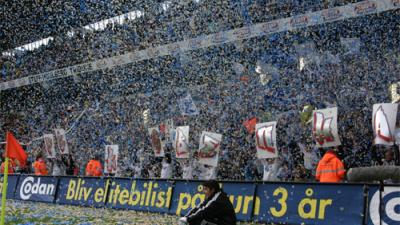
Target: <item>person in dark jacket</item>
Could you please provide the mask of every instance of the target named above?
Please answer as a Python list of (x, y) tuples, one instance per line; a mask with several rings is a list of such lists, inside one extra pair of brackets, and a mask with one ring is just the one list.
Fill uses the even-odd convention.
[(186, 223), (190, 225), (236, 225), (236, 217), (233, 206), (225, 192), (221, 189), (217, 181), (213, 180), (202, 183), (204, 193), (206, 198), (207, 199), (194, 208), (186, 215), (178, 220), (182, 223)]

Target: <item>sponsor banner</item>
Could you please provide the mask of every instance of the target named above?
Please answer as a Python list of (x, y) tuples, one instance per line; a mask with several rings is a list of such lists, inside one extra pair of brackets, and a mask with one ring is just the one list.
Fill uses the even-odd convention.
[[(8, 175), (7, 195), (6, 198), (9, 199), (13, 199), (15, 198), (14, 194), (17, 187), (19, 176), (17, 175)], [(3, 176), (1, 173), (0, 182), (0, 196), (2, 196), (3, 184)]]
[(383, 103), (381, 104), (374, 104), (373, 107), (372, 123), (374, 134), (374, 144), (393, 145), (395, 141), (395, 129), (397, 113), (398, 104)]
[[(181, 181), (176, 181), (173, 194), (172, 203), (169, 213), (182, 216), (188, 213), (190, 209), (201, 203), (205, 198), (203, 191), (202, 193), (203, 187), (200, 181), (193, 181), (189, 182)], [(236, 213), (237, 219), (242, 221), (246, 221), (251, 219), (253, 208), (253, 201), (256, 184), (252, 183), (232, 183), (228, 182), (226, 183), (222, 183), (220, 184), (223, 189), (227, 194), (229, 198), (232, 203)]]
[(332, 107), (334, 108), (329, 108), (317, 110), (313, 110), (313, 122), (312, 124), (313, 128), (312, 130), (314, 139), (315, 139), (317, 147), (329, 147), (342, 145), (341, 144), (338, 133), (337, 122), (337, 107)]
[(322, 22), (330, 22), (335, 21), (341, 19), (342, 19), (344, 10), (343, 8), (336, 7), (338, 8), (334, 8), (323, 10), (320, 13), (321, 19), (322, 17)]
[(252, 27), (248, 26), (246, 26), (241, 28), (233, 30), (229, 32), (231, 37), (236, 40), (239, 40), (248, 39), (248, 38), (253, 36), (252, 33)]
[(282, 26), (280, 22), (279, 24), (279, 20), (277, 20), (273, 21), (264, 23), (257, 24), (253, 26), (253, 35), (260, 36), (274, 33), (279, 31)]
[(54, 202), (58, 180), (58, 178), (53, 177), (49, 177), (29, 176), (21, 175), (19, 179), (15, 194), (15, 199), (23, 200), (36, 201), (52, 203)]
[(355, 14), (360, 15), (364, 15), (374, 13), (377, 11), (378, 7), (377, 2), (375, 1), (362, 1), (364, 2), (357, 3), (353, 5)]
[(62, 177), (59, 181), (59, 187), (56, 199), (56, 203), (63, 204), (84, 206), (91, 207), (101, 207), (105, 206), (107, 198), (110, 181), (109, 179), (97, 178), (93, 177), (93, 178), (77, 178)]
[(256, 132), (255, 137), (257, 153), (257, 158), (261, 159), (268, 158), (274, 158), (278, 157), (277, 143), (276, 138), (276, 127), (277, 121), (272, 121), (274, 122), (269, 122), (256, 124), (256, 129), (255, 127)]
[[(369, 186), (369, 201), (368, 208), (369, 212), (368, 225), (395, 225), (400, 224), (400, 186), (385, 186), (382, 195), (382, 201), (380, 201), (380, 192), (378, 186)], [(381, 213), (379, 210), (381, 204)]]
[(309, 23), (311, 19), (309, 15), (305, 14), (304, 15), (296, 16), (291, 18), (289, 24), (290, 22), (290, 26), (294, 29), (302, 27), (306, 27)]
[(200, 138), (199, 148), (198, 153), (199, 159), (199, 163), (215, 167), (218, 165), (219, 156), (221, 143), (222, 141), (222, 135), (217, 133), (203, 131)]
[(108, 174), (111, 173), (115, 174), (118, 170), (118, 162), (119, 150), (119, 146), (117, 145), (106, 145), (105, 148), (105, 156), (104, 169), (104, 173)]
[(173, 181), (157, 180), (146, 180), (116, 179), (111, 181), (110, 182), (110, 188), (107, 203), (106, 201), (106, 206), (111, 208), (122, 209), (127, 209), (140, 211), (144, 211), (166, 213), (168, 212), (171, 202), (173, 190)]
[(253, 221), (281, 224), (362, 224), (364, 204), (363, 193), (363, 185), (326, 185), (271, 183), (257, 185), (256, 198)]
[(55, 129), (55, 134), (57, 142), (57, 145), (59, 150), (61, 154), (69, 154), (68, 144), (67, 141), (66, 137), (66, 133), (64, 129)]

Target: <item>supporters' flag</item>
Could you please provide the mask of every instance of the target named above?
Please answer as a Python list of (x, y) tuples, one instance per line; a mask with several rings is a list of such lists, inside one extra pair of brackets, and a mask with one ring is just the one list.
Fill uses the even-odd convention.
[(189, 158), (189, 126), (179, 126), (181, 127), (177, 127), (175, 131), (175, 139), (174, 146), (176, 154), (176, 158)]
[(253, 132), (254, 134), (256, 123), (257, 125), (257, 119), (256, 117), (252, 117), (252, 118), (243, 122), (243, 124), (246, 128), (248, 132), (252, 134)]
[(163, 144), (160, 137), (160, 132), (158, 127), (153, 127), (148, 129), (149, 132), (151, 144), (155, 155), (157, 157), (164, 157), (164, 151)]
[(250, 77), (246, 75), (240, 77), (240, 81), (245, 82), (243, 83), (248, 83), (250, 81)]
[(311, 105), (305, 105), (303, 108), (303, 109), (300, 114), (300, 119), (302, 124), (306, 124), (312, 120), (312, 117), (313, 111), (315, 108)]
[(313, 136), (316, 142), (316, 147), (329, 147), (342, 145), (341, 144), (338, 133), (337, 124), (337, 107), (332, 108), (328, 108), (319, 110), (313, 110)]
[(277, 121), (272, 121), (274, 122), (269, 122), (256, 124), (255, 128), (256, 132), (255, 137), (257, 153), (257, 158), (261, 159), (268, 158), (274, 158), (278, 157), (278, 154), (276, 138), (276, 127)]
[(179, 102), (179, 106), (181, 113), (181, 115), (198, 115), (199, 113), (197, 108), (190, 94), (187, 94), (186, 97), (180, 99)]
[(69, 154), (68, 144), (66, 138), (66, 133), (64, 129), (55, 129), (55, 134), (57, 142), (57, 145), (59, 150), (61, 154)]
[(235, 62), (234, 62), (232, 66), (232, 68), (237, 75), (241, 76), (245, 70), (245, 68), (241, 63)]
[(360, 48), (361, 44), (360, 38), (340, 38), (341, 45), (342, 45), (344, 49), (345, 55), (350, 54), (356, 54), (360, 52)]
[(56, 156), (55, 146), (54, 139), (54, 135), (52, 134), (45, 134), (44, 137), (44, 148), (48, 159), (49, 158), (55, 158)]
[(144, 125), (147, 126), (147, 125), (150, 121), (150, 109), (145, 109), (147, 110), (144, 110), (142, 114), (143, 120)]
[(315, 43), (313, 42), (305, 42), (307, 43), (295, 44), (295, 51), (296, 51), (298, 56), (304, 57), (308, 57), (314, 54), (315, 52)]
[(118, 170), (118, 162), (119, 150), (119, 146), (117, 145), (106, 145), (105, 148), (105, 150), (104, 173), (110, 174), (111, 173), (115, 174)]
[(219, 155), (221, 142), (222, 140), (222, 136), (221, 134), (203, 131), (200, 140), (198, 153), (199, 157), (199, 163), (216, 167), (218, 164)]
[(22, 147), (19, 143), (17, 139), (15, 138), (11, 132), (7, 132), (7, 136), (6, 139), (7, 145), (6, 143), (7, 148), (5, 153), (4, 156), (13, 159), (18, 160), (19, 164), (23, 167), (26, 165), (27, 155)]
[(397, 114), (397, 110), (398, 104), (384, 103), (380, 104), (374, 104), (373, 109), (372, 122), (374, 134), (374, 144), (393, 145), (395, 140), (395, 127)]
[(400, 102), (400, 82), (396, 82), (398, 83), (391, 84), (389, 88), (391, 99), (391, 103), (395, 103)]
[(279, 79), (279, 71), (277, 68), (270, 64), (268, 64), (260, 60), (258, 60), (256, 64), (255, 72), (260, 75), (260, 81), (262, 85), (266, 85), (268, 83), (273, 79)]

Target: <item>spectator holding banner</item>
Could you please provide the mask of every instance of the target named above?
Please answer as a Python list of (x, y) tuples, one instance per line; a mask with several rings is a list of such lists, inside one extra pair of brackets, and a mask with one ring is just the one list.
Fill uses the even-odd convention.
[(217, 181), (213, 180), (209, 180), (211, 181), (206, 181), (202, 184), (204, 193), (206, 198), (204, 201), (191, 210), (189, 212), (185, 217), (180, 218), (180, 222), (184, 224), (195, 225), (207, 224), (230, 225), (236, 225), (236, 217), (235, 212), (233, 206), (225, 192), (221, 189)]
[(179, 161), (181, 165), (182, 171), (182, 179), (188, 180), (193, 179), (193, 167), (189, 159), (184, 159), (181, 161)]
[(161, 176), (160, 178), (164, 179), (168, 179), (172, 178), (172, 162), (171, 158), (169, 154), (168, 154), (163, 158), (162, 163)]
[(263, 181), (277, 181), (278, 179), (279, 162), (278, 158), (273, 159), (273, 158), (271, 159), (263, 159), (264, 172), (263, 175)]
[(95, 155), (88, 163), (86, 167), (86, 171), (85, 172), (86, 176), (93, 176), (98, 177), (103, 175), (103, 169), (100, 161), (100, 157), (99, 155)]
[(388, 149), (388, 151), (387, 149), (384, 155), (384, 159), (382, 161), (382, 165), (387, 166), (393, 166), (395, 165), (394, 152), (392, 149)]
[(324, 155), (320, 161), (319, 161), (316, 172), (316, 179), (321, 182), (326, 182), (337, 183), (343, 181), (346, 171), (344, 167), (344, 165), (340, 159), (339, 159), (334, 150), (328, 150)]
[(48, 175), (48, 172), (45, 160), (43, 158), (42, 154), (38, 154), (36, 158), (36, 160), (33, 164), (33, 168), (34, 168), (35, 175)]
[(70, 154), (67, 155), (69, 156), (63, 155), (62, 154), (62, 159), (64, 164), (66, 168), (66, 175), (76, 175), (78, 174), (78, 170), (77, 165), (76, 165), (72, 155)]
[(217, 167), (212, 166), (204, 164), (198, 164), (198, 168), (199, 172), (198, 177), (199, 180), (207, 180), (216, 179), (217, 175)]
[[(16, 165), (13, 159), (10, 159), (9, 161), (8, 174), (14, 174), (16, 170)], [(0, 173), (3, 174), (4, 174), (5, 163), (4, 160), (1, 164)]]
[(133, 177), (136, 178), (142, 178), (142, 167), (141, 162), (136, 162), (135, 164), (134, 162), (133, 171)]
[(65, 175), (66, 173), (65, 165), (64, 164), (61, 158), (54, 158), (52, 164), (52, 175), (54, 176), (58, 176)]

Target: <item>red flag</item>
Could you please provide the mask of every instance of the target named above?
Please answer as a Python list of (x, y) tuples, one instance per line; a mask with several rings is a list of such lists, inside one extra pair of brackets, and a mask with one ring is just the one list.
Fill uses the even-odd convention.
[(256, 124), (257, 124), (257, 119), (258, 118), (254, 117), (248, 120), (243, 122), (243, 124), (246, 128), (249, 133), (254, 133)]
[(7, 136), (6, 141), (7, 142), (6, 147), (7, 145), (5, 156), (9, 158), (18, 160), (21, 166), (24, 167), (26, 164), (27, 159), (27, 155), (21, 146), (18, 141), (13, 135), (11, 132), (7, 132)]

